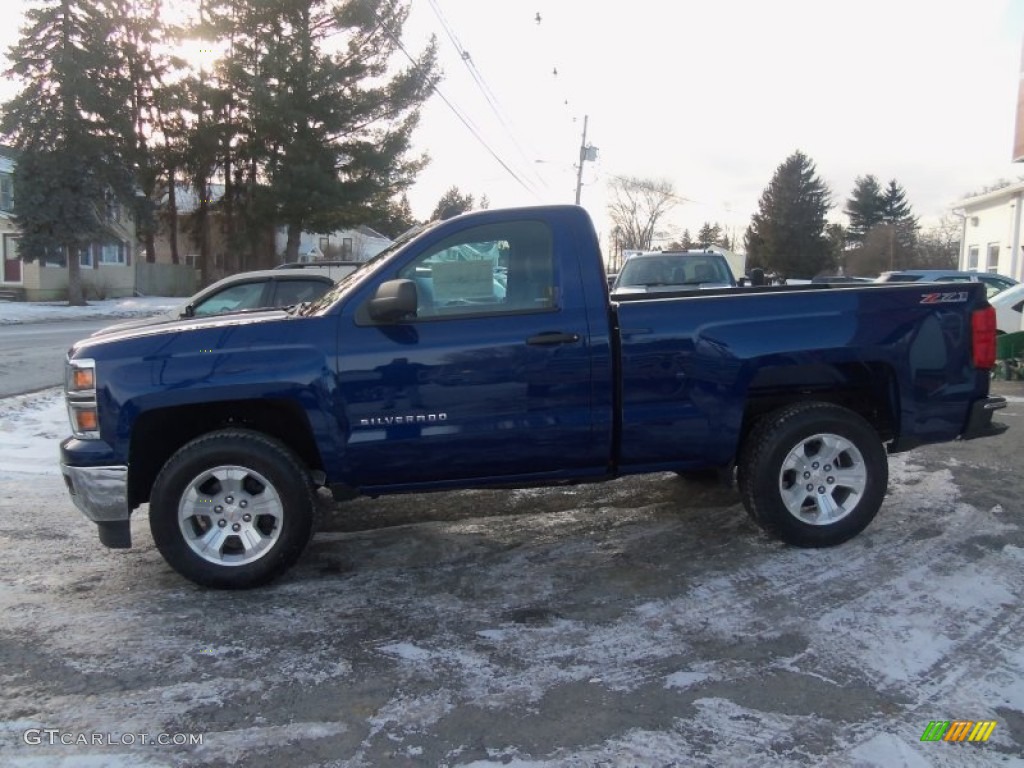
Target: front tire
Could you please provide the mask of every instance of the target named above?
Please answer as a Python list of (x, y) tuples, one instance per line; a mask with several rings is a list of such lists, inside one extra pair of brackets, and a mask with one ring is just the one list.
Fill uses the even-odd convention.
[(845, 542), (862, 531), (874, 519), (884, 499), (888, 478), (888, 463), (885, 448), (877, 433), (865, 419), (846, 408), (823, 402), (806, 402), (784, 407), (762, 418), (748, 436), (740, 460), (737, 479), (743, 503), (751, 517), (768, 533), (790, 544), (802, 547), (829, 547)]
[(154, 484), (150, 502), (150, 528), (157, 547), (167, 562), (182, 576), (202, 586), (231, 589), (245, 589), (265, 584), (281, 575), (296, 562), (310, 540), (314, 528), (315, 501), (309, 473), (291, 450), (281, 443), (262, 434), (246, 430), (234, 429), (214, 432), (191, 441), (176, 452), (163, 467)]

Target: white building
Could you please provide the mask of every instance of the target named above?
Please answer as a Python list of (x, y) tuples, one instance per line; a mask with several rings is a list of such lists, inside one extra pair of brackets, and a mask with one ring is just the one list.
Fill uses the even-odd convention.
[(960, 201), (957, 210), (958, 214), (963, 216), (963, 231), (960, 254), (960, 269), (995, 272), (1024, 282), (1024, 259), (1022, 255), (1022, 206), (1024, 202), (1024, 182), (1005, 187)]
[[(338, 231), (328, 235), (305, 232), (301, 233), (298, 253), (300, 261), (312, 261), (326, 259), (357, 261), (367, 261), (392, 243), (389, 238), (367, 226), (359, 226), (352, 229)], [(283, 258), (287, 243), (287, 228), (279, 227), (275, 233), (275, 250), (279, 261)]]

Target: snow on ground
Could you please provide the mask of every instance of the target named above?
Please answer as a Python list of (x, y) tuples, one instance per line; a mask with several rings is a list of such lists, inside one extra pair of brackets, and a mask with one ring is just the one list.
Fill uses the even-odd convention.
[[(106, 552), (68, 499), (57, 472), (56, 444), (69, 431), (59, 389), (0, 400), (0, 546), (6, 554), (0, 590), (0, 764), (15, 766), (333, 766), (363, 768), (379, 765), (547, 768), (710, 765), (846, 766), (1020, 766), (1024, 696), (1020, 574), (1024, 571), (1018, 487), (984, 488), (985, 471), (999, 474), (998, 441), (954, 444), (891, 457), (891, 490), (878, 521), (845, 547), (813, 551), (784, 547), (757, 534), (732, 499), (700, 503), (701, 488), (660, 476), (508, 495), (519, 510), (508, 517), (484, 512), (502, 491), (435, 494), (447, 504), (473, 505), (477, 518), (430, 521), (377, 530), (320, 534), (293, 574), (264, 590), (233, 594), (193, 588), (164, 567), (147, 532), (144, 510), (133, 524), (134, 550)], [(78, 750), (21, 743), (29, 727), (92, 733), (203, 733), (205, 744), (189, 751), (112, 747)], [(930, 720), (994, 718), (999, 723), (987, 744), (932, 744), (919, 741)], [(1024, 397), (1010, 397), (1007, 417), (1016, 429)], [(560, 511), (544, 511), (551, 498), (565, 501)]]
[(54, 388), (46, 391), (0, 399), (0, 468), (11, 472), (51, 475), (59, 475), (58, 460), (58, 442), (71, 434), (61, 388)]
[(66, 302), (0, 302), (0, 325), (62, 321), (60, 320), (125, 319), (154, 315), (181, 306), (187, 300), (182, 297), (129, 297), (125, 298), (88, 302), (88, 306), (80, 307), (69, 306)]

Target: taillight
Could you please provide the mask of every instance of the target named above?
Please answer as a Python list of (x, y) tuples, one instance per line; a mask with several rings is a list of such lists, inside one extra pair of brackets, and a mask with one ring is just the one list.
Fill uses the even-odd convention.
[(972, 343), (973, 363), (976, 368), (983, 369), (991, 369), (995, 366), (996, 354), (996, 317), (994, 308), (987, 306), (972, 312), (971, 322), (972, 326)]

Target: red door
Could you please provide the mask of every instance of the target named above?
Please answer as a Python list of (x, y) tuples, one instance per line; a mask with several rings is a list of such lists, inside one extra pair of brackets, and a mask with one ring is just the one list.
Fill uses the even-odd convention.
[(18, 254), (17, 243), (14, 238), (4, 237), (4, 250), (3, 282), (8, 283), (22, 283), (22, 269), (21, 261)]

